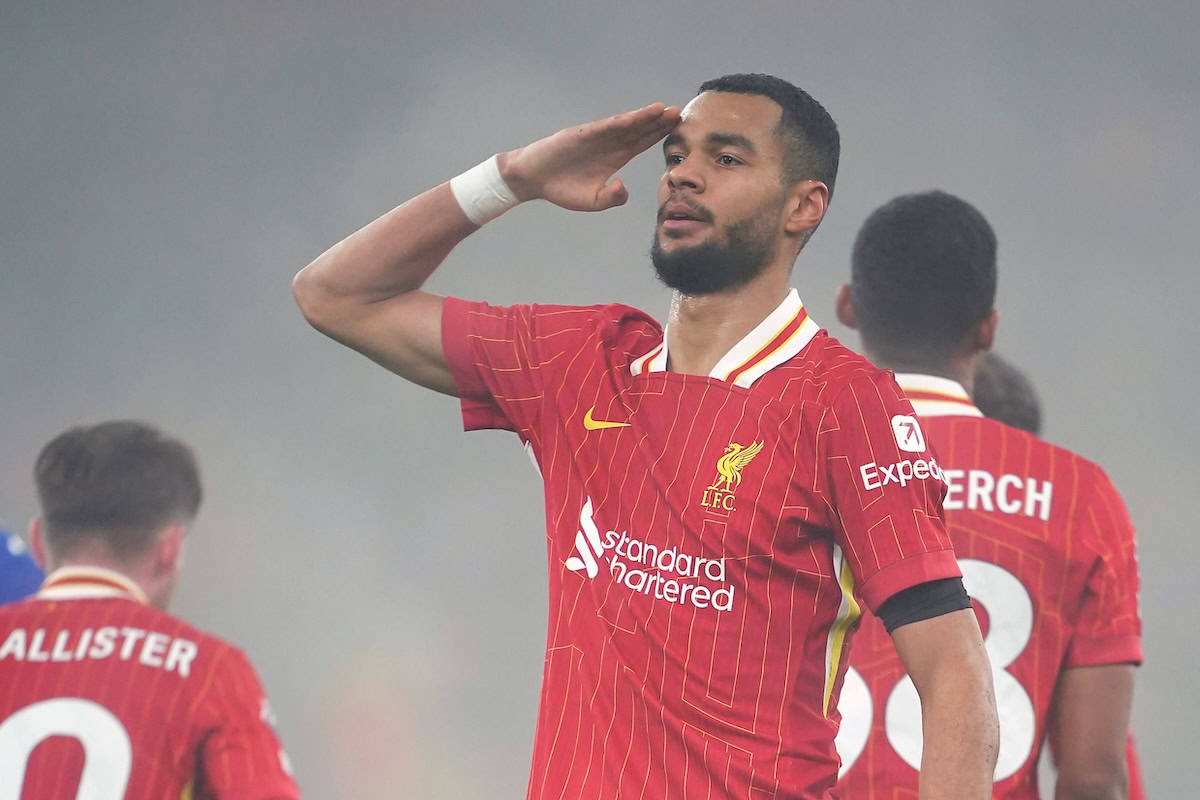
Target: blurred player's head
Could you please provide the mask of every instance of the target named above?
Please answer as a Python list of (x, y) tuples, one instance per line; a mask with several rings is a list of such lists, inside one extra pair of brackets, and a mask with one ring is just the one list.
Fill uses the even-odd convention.
[(1040, 434), (1041, 424), (1041, 406), (1036, 391), (1026, 375), (1006, 360), (994, 352), (988, 352), (984, 357), (975, 375), (973, 394), (974, 403), (984, 415), (1036, 435)]
[(744, 285), (774, 264), (786, 271), (823, 217), (836, 179), (840, 147), (837, 126), (823, 107), (806, 92), (779, 78), (758, 74), (732, 74), (703, 83), (697, 96), (683, 110), (680, 123), (663, 142), (666, 167), (659, 186), (659, 211), (650, 254), (658, 276), (666, 285), (688, 295), (705, 295)]
[(62, 566), (96, 566), (119, 570), (140, 584), (153, 605), (164, 608), (168, 605), (182, 562), (183, 535), (198, 511), (202, 495), (198, 468), (191, 448), (149, 426), (135, 421), (114, 421), (66, 430), (44, 446), (36, 461), (34, 475), (41, 507), (41, 516), (33, 521), (31, 534), (36, 555), (51, 568)]
[(993, 306), (996, 289), (996, 237), (985, 217), (970, 204), (946, 192), (934, 191), (897, 197), (873, 212), (862, 225), (853, 246), (851, 283), (838, 291), (837, 312), (841, 322), (860, 331), (865, 352), (879, 365), (903, 371), (929, 372), (968, 381), (983, 355), (992, 345), (997, 319)]

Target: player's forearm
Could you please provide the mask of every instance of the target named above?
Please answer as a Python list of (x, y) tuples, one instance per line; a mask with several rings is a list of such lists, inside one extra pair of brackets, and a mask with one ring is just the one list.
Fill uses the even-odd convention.
[(1113, 770), (1098, 774), (1065, 776), (1059, 774), (1055, 788), (1055, 800), (1126, 800), (1128, 796), (1128, 777), (1123, 764), (1115, 765)]
[(1055, 790), (1055, 800), (1124, 800), (1128, 794), (1128, 732), (1134, 686), (1135, 667), (1130, 664), (1109, 664), (1068, 668), (1060, 674), (1052, 712), (1048, 722), (1058, 774)]
[(991, 797), (992, 779), (998, 751), (999, 732), (991, 669), (975, 615), (971, 608), (964, 608), (896, 627), (892, 632), (893, 641), (920, 697), (922, 714), (923, 748), (919, 785), (919, 800), (984, 800)]
[(922, 695), (923, 751), (919, 790), (920, 800), (984, 800), (991, 797), (992, 781), (998, 748), (998, 725), (989, 666), (985, 664), (946, 664), (937, 679)]
[(477, 228), (468, 219), (452, 193), (449, 184), (445, 183), (423, 193), (393, 209), (328, 249), (295, 276), (292, 290), (307, 319), (321, 327), (335, 327), (340, 314), (354, 314), (357, 309), (419, 289), (455, 246)]

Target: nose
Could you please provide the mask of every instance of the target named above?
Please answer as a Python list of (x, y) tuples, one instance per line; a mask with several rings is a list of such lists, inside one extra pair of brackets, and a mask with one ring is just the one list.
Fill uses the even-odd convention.
[(704, 188), (704, 181), (702, 172), (694, 155), (688, 155), (679, 162), (668, 166), (666, 177), (668, 185), (672, 190), (687, 188), (695, 192), (701, 192)]

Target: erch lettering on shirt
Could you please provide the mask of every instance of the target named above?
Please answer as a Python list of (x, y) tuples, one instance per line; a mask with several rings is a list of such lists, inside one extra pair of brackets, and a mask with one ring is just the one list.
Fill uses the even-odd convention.
[(882, 488), (894, 483), (902, 487), (913, 480), (938, 479), (947, 485), (947, 492), (943, 505), (946, 511), (967, 510), (1020, 515), (1049, 521), (1054, 485), (1049, 481), (1007, 473), (998, 477), (983, 469), (942, 469), (933, 458), (912, 460), (906, 459), (886, 466), (871, 462), (860, 467), (860, 473), (864, 488), (871, 490)]

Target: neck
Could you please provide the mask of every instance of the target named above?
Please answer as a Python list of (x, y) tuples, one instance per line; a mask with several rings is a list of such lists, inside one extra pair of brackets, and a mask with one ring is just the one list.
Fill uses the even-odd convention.
[(790, 291), (787, 281), (788, 272), (776, 278), (776, 271), (769, 270), (747, 284), (724, 292), (703, 296), (673, 295), (668, 320), (668, 368), (671, 372), (707, 376), (725, 354), (778, 307)]
[(974, 379), (982, 353), (953, 358), (946, 362), (931, 363), (927, 361), (898, 358), (881, 358), (868, 350), (866, 354), (871, 361), (880, 367), (898, 373), (916, 373), (936, 376), (954, 380), (962, 386), (969, 396), (974, 396)]
[(160, 605), (153, 600), (156, 596), (156, 587), (152, 577), (153, 570), (149, 564), (119, 559), (107, 552), (93, 552), (85, 553), (74, 552), (59, 558), (53, 558), (47, 565), (49, 573), (64, 568), (91, 569), (103, 569), (120, 574), (139, 587), (151, 605)]

